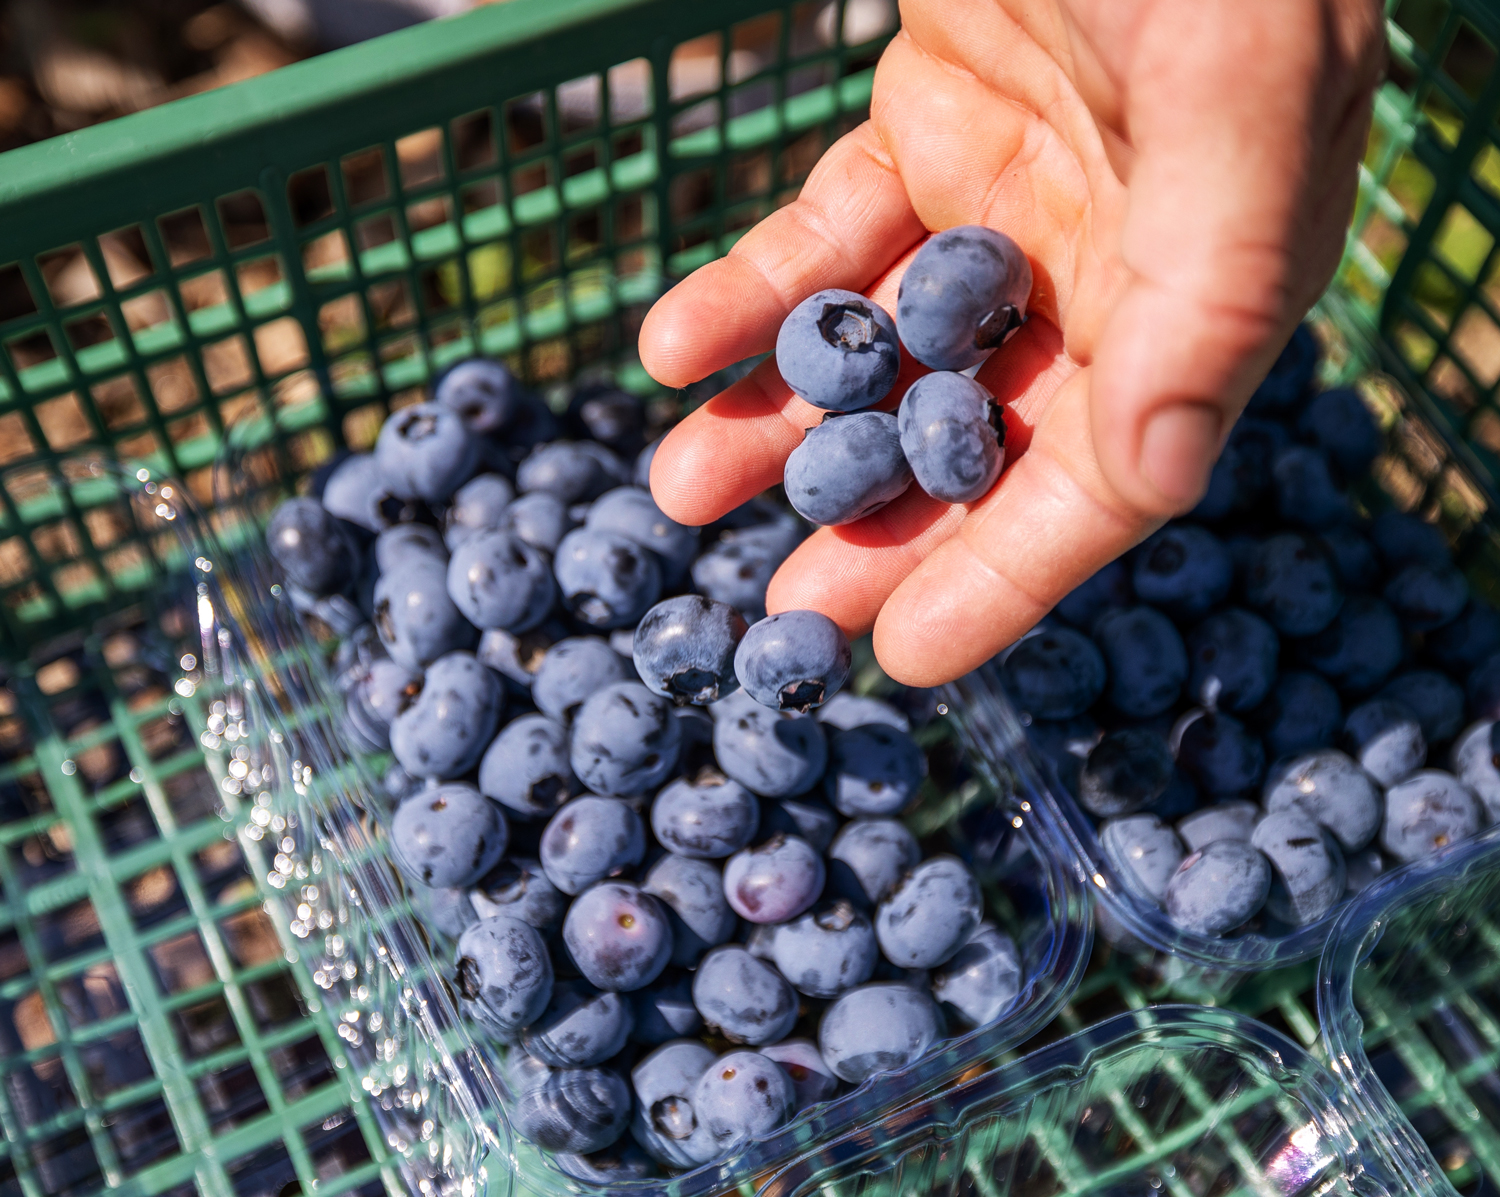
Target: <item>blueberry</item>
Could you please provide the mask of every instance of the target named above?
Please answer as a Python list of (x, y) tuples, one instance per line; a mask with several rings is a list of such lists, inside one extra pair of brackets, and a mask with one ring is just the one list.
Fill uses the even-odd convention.
[(777, 968), (799, 992), (815, 998), (830, 998), (870, 979), (880, 955), (873, 926), (867, 916), (846, 899), (835, 899), (779, 925), (772, 942), (773, 958)]
[(735, 673), (746, 692), (760, 704), (777, 710), (806, 711), (823, 703), (843, 686), (850, 671), (852, 656), (849, 642), (838, 625), (818, 611), (797, 610), (775, 614), (752, 625), (741, 639), (734, 656)]
[(906, 491), (913, 479), (912, 470), (903, 453), (897, 418), (886, 412), (866, 411), (824, 418), (822, 423), (805, 431), (803, 440), (791, 453), (785, 463), (784, 486), (787, 499), (800, 516), (817, 525), (837, 526), (853, 522), (875, 513)]
[(776, 1062), (787, 1075), (793, 1086), (795, 1110), (799, 1112), (835, 1096), (839, 1083), (838, 1078), (823, 1060), (815, 1042), (805, 1039), (787, 1039), (778, 1043), (766, 1045), (759, 1049), (761, 1054)]
[(1127, 716), (1146, 718), (1167, 711), (1177, 700), (1189, 672), (1186, 650), (1176, 629), (1166, 617), (1151, 607), (1138, 606), (1106, 612), (1095, 624), (1094, 636), (1108, 667), (1109, 676), (1108, 697), (1116, 709)]
[(1436, 665), (1458, 676), (1465, 676), (1473, 666), (1500, 650), (1500, 613), (1476, 596), (1472, 598), (1457, 618), (1428, 634), (1424, 639), (1426, 651)]
[(1049, 781), (1054, 780), (1065, 791), (1076, 796), (1082, 764), (1102, 734), (1093, 720), (1087, 715), (1064, 721), (1050, 721), (1034, 720), (1026, 730), (1027, 740)]
[(523, 818), (548, 817), (582, 790), (573, 774), (569, 761), (567, 730), (544, 715), (530, 714), (514, 719), (502, 729), (485, 752), (479, 767), (479, 786), (482, 792)]
[(1411, 670), (1396, 675), (1382, 688), (1377, 697), (1400, 703), (1417, 716), (1427, 745), (1443, 743), (1453, 738), (1463, 725), (1464, 694), (1462, 689), (1443, 674), (1432, 670)]
[(665, 433), (644, 447), (637, 456), (633, 467), (631, 480), (634, 485), (648, 491), (650, 490), (650, 474), (651, 466), (657, 451), (665, 439)]
[(1344, 599), (1332, 561), (1318, 542), (1296, 533), (1282, 533), (1263, 540), (1251, 555), (1245, 586), (1245, 596), (1249, 605), (1279, 631), (1290, 636), (1308, 636), (1327, 628), (1338, 614)]
[(1138, 601), (1152, 604), (1176, 616), (1189, 619), (1202, 615), (1217, 605), (1228, 593), (1233, 581), (1232, 561), (1223, 544), (1209, 531), (1194, 524), (1175, 522), (1161, 529), (1146, 540), (1132, 556), (1132, 585)]
[(790, 1119), (795, 1109), (795, 1093), (790, 1079), (777, 1063), (755, 1051), (737, 1050), (719, 1057), (701, 1076), (694, 1090), (694, 1111), (720, 1152), (728, 1151), (753, 1136), (771, 1131)]
[(421, 403), (394, 412), (381, 427), (375, 448), (375, 457), (392, 491), (399, 497), (444, 503), (474, 474), (479, 458), (479, 443), (454, 411), (433, 403)]
[(1187, 637), (1186, 646), (1192, 664), (1188, 687), (1190, 694), (1205, 704), (1212, 703), (1221, 709), (1236, 712), (1248, 711), (1263, 702), (1276, 680), (1280, 642), (1273, 628), (1261, 618), (1243, 609), (1232, 607), (1206, 617)]
[(981, 923), (967, 942), (932, 978), (932, 994), (937, 1001), (952, 1008), (966, 1024), (977, 1027), (986, 1025), (1000, 1018), (1018, 995), (1022, 981), (1020, 954), (1013, 939), (988, 923)]
[(693, 1103), (697, 1082), (715, 1060), (714, 1052), (701, 1042), (667, 1042), (638, 1062), (630, 1075), (636, 1099), (631, 1131), (634, 1138), (655, 1160), (673, 1167), (690, 1168), (717, 1155), (719, 1149), (700, 1122)]
[(1490, 821), (1500, 821), (1500, 734), (1495, 731), (1496, 724), (1492, 721), (1483, 720), (1468, 727), (1457, 740), (1452, 751), (1453, 769), (1459, 778), (1477, 795)]
[(779, 373), (792, 391), (815, 407), (846, 413), (870, 406), (884, 398), (894, 384), (901, 359), (894, 321), (878, 304), (854, 292), (831, 288), (813, 294), (793, 308), (780, 327), (776, 341), (775, 356)]
[(1025, 318), (1032, 284), (1032, 269), (1026, 256), (1008, 235), (981, 226), (970, 225), (951, 228), (934, 235), (923, 245), (906, 270), (898, 290), (897, 317), (902, 344), (918, 361), (934, 370), (961, 371), (978, 364), (1017, 330)]
[(1332, 746), (1343, 723), (1343, 714), (1337, 693), (1331, 685), (1317, 674), (1304, 671), (1288, 671), (1278, 678), (1269, 698), (1256, 714), (1268, 757), (1273, 761)]
[(626, 662), (602, 637), (567, 637), (551, 646), (538, 664), (532, 679), (531, 690), (533, 701), (542, 712), (560, 724), (568, 724), (588, 697), (608, 685), (634, 680)]
[(1090, 632), (1098, 618), (1110, 610), (1129, 607), (1135, 601), (1130, 576), (1130, 568), (1122, 561), (1117, 560), (1108, 564), (1062, 599), (1055, 608), (1056, 614), (1084, 632)]
[(820, 855), (825, 853), (840, 825), (839, 816), (825, 804), (808, 796), (801, 800), (786, 799), (762, 802), (762, 819), (754, 840), (768, 839), (778, 833), (803, 838)]
[(438, 658), (426, 670), (419, 697), (393, 720), (390, 731), (391, 748), (399, 763), (414, 776), (433, 778), (456, 778), (472, 770), (493, 737), (504, 702), (499, 678), (468, 652), (454, 652)]
[(622, 484), (628, 479), (629, 470), (604, 447), (586, 442), (559, 441), (537, 447), (521, 463), (517, 472), (518, 489), (524, 494), (539, 491), (548, 492), (567, 505), (594, 499), (615, 485)]
[(628, 999), (616, 992), (597, 992), (580, 982), (555, 983), (547, 1010), (522, 1034), (521, 1045), (534, 1057), (554, 1068), (588, 1067), (604, 1063), (623, 1048), (633, 1026), (633, 1015)]
[(578, 710), (572, 726), (571, 761), (575, 775), (591, 789), (599, 793), (622, 796), (643, 793), (662, 783), (675, 766), (681, 742), (681, 729), (669, 705), (637, 682), (620, 682), (606, 686), (589, 697)]
[(399, 804), (392, 819), (390, 837), (392, 856), (407, 876), (425, 885), (439, 889), (472, 885), (492, 869), (504, 853), (508, 839), (508, 827), (499, 809), (471, 786), (461, 783), (449, 783), (420, 791)]
[(294, 498), (283, 501), (273, 514), (267, 528), (267, 545), (272, 556), (288, 581), (314, 595), (328, 595), (342, 591), (353, 582), (358, 568), (355, 548), (335, 518), (314, 498)]
[(1218, 840), (1196, 850), (1183, 860), (1168, 884), (1165, 907), (1168, 917), (1181, 928), (1203, 935), (1220, 936), (1242, 925), (1264, 906), (1271, 887), (1271, 868), (1265, 856), (1247, 842), (1236, 840)]
[(386, 657), (382, 657), (371, 662), (360, 674), (354, 689), (349, 694), (350, 710), (359, 712), (363, 727), (375, 733), (375, 747), (381, 750), (388, 749), (390, 724), (417, 698), (422, 686), (422, 674)]
[(1478, 663), (1469, 673), (1465, 685), (1466, 707), (1471, 718), (1495, 719), (1500, 716), (1500, 653), (1496, 653)]
[(715, 719), (714, 750), (722, 771), (754, 793), (764, 797), (785, 797), (805, 792), (822, 777), (827, 761), (827, 746), (821, 726), (813, 718), (790, 711), (774, 712), (739, 691), (717, 705), (730, 707)]
[(953, 956), (977, 927), (983, 915), (983, 902), (978, 885), (969, 869), (955, 857), (936, 856), (926, 859), (903, 878), (877, 909), (875, 925), (883, 955), (898, 968), (931, 969)]
[(1354, 896), (1370, 886), (1386, 871), (1387, 865), (1386, 859), (1379, 849), (1372, 847), (1346, 857), (1346, 896)]
[(704, 1020), (733, 1042), (764, 1044), (785, 1038), (797, 1019), (798, 1003), (795, 991), (776, 970), (737, 945), (726, 945), (711, 950), (700, 963), (694, 975), (692, 990), (694, 1003)]
[(1475, 834), (1484, 822), (1483, 808), (1471, 790), (1451, 774), (1432, 769), (1417, 772), (1387, 790), (1385, 815), (1380, 838), (1381, 847), (1404, 864), (1414, 861)]
[(1380, 565), (1373, 546), (1367, 537), (1351, 526), (1341, 525), (1326, 530), (1319, 536), (1319, 543), (1333, 562), (1339, 580), (1345, 590), (1363, 590), (1372, 587), (1380, 576)]
[(586, 795), (571, 801), (557, 811), (547, 825), (540, 843), (540, 860), (549, 879), (563, 893), (577, 894), (596, 882), (639, 864), (644, 859), (646, 844), (645, 830), (640, 816), (626, 803), (618, 799)]
[(328, 476), (321, 497), (322, 506), (332, 515), (376, 534), (388, 527), (386, 510), (393, 498), (380, 467), (373, 454), (359, 453), (346, 457)]
[(448, 551), (439, 532), (434, 528), (425, 524), (405, 523), (393, 526), (380, 533), (376, 541), (374, 553), (377, 566), (382, 575), (397, 573), (413, 567), (434, 566), (445, 572), (449, 558)]
[(848, 817), (895, 815), (912, 803), (926, 773), (926, 757), (910, 734), (884, 724), (872, 724), (834, 732), (829, 743), (829, 760), (825, 779), (829, 800), (838, 811)]
[(550, 1001), (554, 978), (551, 960), (541, 934), (529, 924), (503, 915), (483, 919), (467, 928), (458, 939), (456, 988), (482, 1021), (504, 1037), (517, 1032), (540, 1017)]
[(1273, 814), (1288, 810), (1298, 810), (1331, 832), (1346, 852), (1358, 851), (1373, 839), (1380, 825), (1382, 810), (1381, 797), (1370, 777), (1349, 757), (1335, 749), (1323, 749), (1292, 760), (1268, 782), (1264, 797), (1266, 811)]
[(1313, 379), (1320, 352), (1318, 343), (1309, 326), (1303, 323), (1295, 330), (1265, 379), (1258, 386), (1249, 403), (1250, 410), (1271, 413), (1283, 413), (1295, 408), (1302, 399)]
[(897, 412), (901, 446), (918, 485), (930, 496), (949, 503), (973, 503), (988, 493), (998, 479), (1004, 463), (1004, 420), (989, 391), (974, 380), (960, 373), (936, 372), (918, 379), (907, 391)]
[(1189, 852), (1195, 852), (1214, 842), (1223, 841), (1248, 842), (1255, 824), (1261, 813), (1253, 802), (1237, 800), (1213, 803), (1180, 820), (1177, 825), (1177, 833)]
[(1251, 845), (1264, 855), (1271, 867), (1272, 881), (1266, 904), (1267, 914), (1291, 926), (1304, 926), (1323, 917), (1345, 896), (1346, 872), (1344, 859), (1336, 841), (1330, 833), (1304, 814), (1293, 809), (1266, 815), (1257, 825), (1251, 837)]
[(1174, 832), (1154, 814), (1137, 814), (1107, 820), (1099, 830), (1099, 839), (1103, 851), (1123, 880), (1127, 888), (1141, 891), (1159, 906), (1164, 902), (1168, 884), (1185, 855), (1182, 843)]
[(1196, 506), (1187, 513), (1187, 518), (1197, 522), (1213, 524), (1225, 519), (1236, 510), (1239, 500), (1239, 490), (1236, 478), (1238, 463), (1238, 452), (1232, 444), (1226, 444), (1210, 473), (1208, 484), (1204, 494)]
[(878, 698), (856, 695), (842, 690), (817, 709), (815, 718), (827, 728), (849, 729), (867, 724), (878, 723), (885, 724), (904, 732), (910, 731), (910, 721), (907, 716), (890, 704)]
[(582, 975), (600, 989), (629, 992), (650, 984), (665, 968), (672, 951), (671, 926), (659, 901), (634, 885), (617, 881), (603, 881), (582, 892), (570, 906), (563, 925), (563, 941)]
[(481, 530), (456, 547), (448, 564), (447, 589), (454, 604), (473, 625), (483, 628), (500, 628), (519, 633), (537, 626), (547, 617), (557, 596), (552, 574), (544, 554), (504, 530)]
[(1070, 719), (1087, 711), (1103, 692), (1107, 680), (1104, 658), (1092, 641), (1078, 631), (1065, 627), (1054, 627), (1023, 638), (1004, 656), (1001, 671), (1002, 682), (1018, 708), (1034, 718), (1052, 720)]
[(740, 686), (734, 671), (734, 654), (747, 629), (745, 620), (734, 608), (701, 595), (685, 595), (664, 600), (650, 609), (641, 619), (632, 641), (632, 654), (637, 673), (650, 690), (681, 705), (687, 703), (703, 705), (713, 702)]
[(719, 868), (706, 860), (668, 853), (660, 858), (645, 876), (641, 889), (657, 898), (666, 910), (673, 929), (673, 953), (669, 963), (683, 967), (693, 967), (708, 949), (725, 942), (732, 936), (737, 924), (736, 916), (727, 903)]
[(1392, 609), (1379, 599), (1366, 595), (1350, 595), (1331, 626), (1299, 645), (1300, 654), (1305, 662), (1342, 689), (1354, 693), (1365, 693), (1379, 686), (1401, 663), (1405, 647), (1400, 624)]
[(1279, 514), (1286, 522), (1316, 530), (1325, 530), (1347, 520), (1350, 514), (1348, 499), (1333, 479), (1328, 457), (1321, 449), (1304, 445), (1291, 445), (1277, 453), (1271, 465)]
[(510, 1109), (511, 1118), (523, 1135), (550, 1151), (583, 1155), (600, 1150), (615, 1142), (628, 1127), (632, 1102), (627, 1084), (612, 1070), (597, 1068), (570, 1068), (553, 1071), (543, 1083), (522, 1093)]
[(1380, 784), (1387, 787), (1407, 776), (1422, 765), (1426, 756), (1426, 743), (1417, 717), (1405, 705), (1386, 699), (1374, 699), (1354, 708), (1345, 719), (1344, 738), (1351, 753), (1363, 768)]
[(778, 834), (757, 847), (744, 849), (729, 858), (724, 867), (723, 886), (727, 902), (742, 917), (753, 923), (780, 923), (794, 918), (813, 904), (822, 892), (826, 878), (824, 861), (808, 842), (796, 836)]
[(1166, 789), (1173, 776), (1174, 760), (1166, 742), (1155, 731), (1144, 728), (1125, 728), (1105, 735), (1089, 752), (1079, 774), (1077, 795), (1084, 808), (1100, 818), (1130, 814), (1154, 803)]
[(1216, 797), (1236, 795), (1257, 788), (1263, 779), (1266, 763), (1263, 744), (1240, 721), (1226, 714), (1206, 711), (1182, 727), (1178, 745), (1178, 764), (1204, 793)]
[(1323, 449), (1347, 479), (1355, 479), (1363, 476), (1384, 448), (1384, 438), (1370, 410), (1357, 391), (1345, 387), (1322, 392), (1312, 399), (1298, 420), (1299, 431)]
[(1468, 584), (1462, 573), (1450, 565), (1435, 567), (1419, 563), (1406, 566), (1386, 583), (1381, 595), (1407, 626), (1416, 631), (1432, 631), (1457, 618), (1469, 601)]
[(498, 474), (487, 473), (479, 475), (463, 485), (455, 494), (445, 516), (445, 542), (451, 551), (480, 531), (504, 528), (505, 511), (516, 495), (510, 481)]
[(1424, 564), (1436, 570), (1450, 564), (1450, 550), (1442, 532), (1435, 526), (1413, 515), (1389, 510), (1375, 518), (1370, 529), (1371, 537), (1388, 571), (1394, 574), (1409, 564)]
[(481, 917), (505, 915), (527, 923), (549, 936), (561, 927), (569, 903), (567, 896), (558, 891), (547, 878), (539, 861), (510, 856), (486, 875), (470, 893), (470, 903)]
[(902, 983), (874, 983), (857, 987), (840, 996), (825, 1012), (819, 1025), (819, 1048), (824, 1061), (841, 1079), (857, 1085), (876, 1073), (902, 1068), (918, 1060), (942, 1033), (941, 1013), (930, 997), (921, 990)]
[(1197, 809), (1201, 802), (1201, 797), (1195, 784), (1180, 768), (1175, 768), (1166, 788), (1159, 797), (1143, 809), (1143, 813), (1153, 814), (1169, 822), (1179, 819)]
[(502, 517), (501, 527), (523, 542), (548, 554), (555, 554), (563, 538), (574, 527), (566, 505), (554, 495), (544, 491), (536, 491), (520, 496), (508, 505)]
[(917, 866), (921, 858), (920, 848), (911, 832), (901, 823), (892, 819), (854, 819), (846, 824), (835, 837), (828, 851), (829, 880), (834, 891), (863, 905), (873, 906), (882, 901), (892, 892), (905, 874)]
[(476, 433), (493, 433), (505, 427), (517, 413), (522, 392), (521, 386), (509, 369), (501, 362), (475, 357), (459, 363), (448, 370), (437, 380), (433, 388), (433, 402), (456, 413), (468, 429)]
[(771, 577), (800, 541), (802, 534), (800, 522), (789, 518), (785, 521), (728, 532), (694, 561), (692, 576), (694, 588), (716, 601), (724, 602), (745, 614), (748, 619), (765, 616), (765, 593)]
[(703, 1022), (693, 1002), (690, 978), (684, 974), (664, 973), (655, 983), (629, 994), (634, 1014), (634, 1027), (632, 1038), (637, 1042), (648, 1045), (660, 1044), (679, 1037), (695, 1037), (703, 1033)]
[(437, 889), (424, 887), (413, 887), (409, 892), (413, 913), (424, 926), (456, 940), (467, 927), (479, 921), (481, 917), (472, 904), (467, 890), (460, 888)]
[(661, 575), (654, 556), (631, 541), (613, 533), (578, 528), (563, 538), (553, 565), (564, 604), (581, 622), (606, 630), (635, 624), (660, 595)]
[(746, 846), (754, 835), (760, 819), (759, 804), (753, 795), (739, 783), (711, 770), (705, 770), (693, 778), (678, 778), (659, 792), (651, 807), (651, 827), (658, 840), (670, 851), (688, 857), (711, 859), (729, 856)]
[(453, 603), (448, 593), (445, 573), (440, 567), (424, 562), (399, 571), (383, 573), (375, 585), (374, 621), (382, 643), (393, 660), (410, 669), (420, 669), (447, 653), (471, 648), (478, 634)]
[(1235, 426), (1226, 445), (1226, 456), (1232, 456), (1237, 493), (1235, 506), (1237, 511), (1252, 512), (1260, 508), (1272, 488), (1272, 463), (1279, 452), (1291, 442), (1284, 425), (1271, 420), (1243, 416)]
[(648, 490), (626, 485), (607, 492), (593, 503), (585, 521), (586, 528), (623, 537), (656, 555), (666, 584), (674, 587), (685, 578), (698, 550), (699, 530), (678, 524), (664, 516)]
[(606, 381), (595, 381), (576, 385), (567, 410), (567, 420), (578, 436), (606, 445), (614, 451), (628, 456), (640, 451), (644, 443), (645, 411), (639, 398)]

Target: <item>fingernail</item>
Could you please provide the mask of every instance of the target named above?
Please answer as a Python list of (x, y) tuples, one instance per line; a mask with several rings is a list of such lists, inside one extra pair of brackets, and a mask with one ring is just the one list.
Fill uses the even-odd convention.
[(1161, 409), (1150, 418), (1143, 436), (1140, 459), (1140, 472), (1143, 479), (1168, 501), (1178, 506), (1195, 503), (1205, 489), (1218, 449), (1223, 417), (1217, 408), (1202, 403), (1176, 403)]

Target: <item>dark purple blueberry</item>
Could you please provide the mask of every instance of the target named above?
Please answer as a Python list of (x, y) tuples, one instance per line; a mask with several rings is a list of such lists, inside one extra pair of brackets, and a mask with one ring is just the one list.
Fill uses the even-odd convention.
[(1245, 585), (1245, 595), (1248, 605), (1280, 632), (1289, 636), (1308, 636), (1323, 630), (1336, 618), (1344, 599), (1332, 560), (1318, 541), (1296, 533), (1282, 533), (1263, 540), (1251, 554)]
[(1280, 642), (1273, 628), (1261, 618), (1240, 608), (1231, 607), (1206, 617), (1187, 637), (1186, 645), (1191, 664), (1188, 688), (1190, 695), (1200, 702), (1233, 712), (1249, 711), (1264, 700), (1276, 679)]
[(738, 852), (726, 862), (723, 877), (724, 892), (729, 905), (741, 916), (753, 923), (781, 923), (795, 917), (814, 903), (822, 892), (826, 877), (824, 863), (816, 851), (801, 837), (776, 835), (761, 845)]
[(1174, 769), (1173, 755), (1161, 735), (1147, 728), (1124, 728), (1105, 735), (1090, 751), (1079, 772), (1078, 799), (1085, 809), (1102, 818), (1131, 814), (1149, 806), (1159, 798), (1172, 780)]
[(626, 992), (643, 988), (660, 975), (672, 953), (671, 926), (658, 900), (626, 882), (604, 881), (581, 893), (571, 905), (563, 924), (563, 940), (581, 974), (599, 989)]
[(1209, 611), (1227, 596), (1233, 580), (1232, 562), (1226, 548), (1210, 531), (1189, 523), (1173, 522), (1152, 535), (1132, 554), (1132, 583), (1137, 600), (1154, 605), (1180, 618), (1192, 619)]

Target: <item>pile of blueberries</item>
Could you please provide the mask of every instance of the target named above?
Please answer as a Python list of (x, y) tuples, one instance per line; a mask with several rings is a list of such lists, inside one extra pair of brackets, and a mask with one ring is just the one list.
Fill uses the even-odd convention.
[(337, 660), (348, 734), (362, 750), (391, 752), (389, 848), (430, 928), (456, 940), (454, 985), (466, 1015), (504, 1046), (514, 1124), (577, 1177), (602, 1182), (696, 1167), (880, 1072), (910, 1064), (951, 1031), (1000, 1019), (1020, 988), (1018, 946), (989, 921), (975, 873), (955, 854), (926, 854), (901, 819), (931, 770), (910, 724), (933, 718), (931, 694), (903, 690), (890, 702), (843, 692), (852, 649), (834, 623), (813, 611), (765, 616), (766, 583), (806, 531), (798, 518), (758, 500), (702, 532), (667, 520), (644, 487), (651, 458), (639, 401), (610, 387), (579, 388), (563, 421), (497, 363), (472, 359), (437, 380), (430, 401), (396, 411), (383, 426), (373, 453), (343, 456), (273, 514), (266, 538), (292, 602), (346, 631)]
[(1096, 820), (1100, 846), (1127, 889), (1185, 930), (1204, 935), (1281, 934), (1317, 921), (1388, 868), (1419, 859), (1500, 819), (1500, 613), (1471, 591), (1439, 529), (1414, 515), (1393, 511), (1368, 519), (1348, 492), (1382, 452), (1384, 437), (1365, 403), (1353, 389), (1313, 390), (1319, 345), (1305, 326), (1298, 330), (1229, 439), (1202, 503), (1071, 593), (1035, 631), (998, 659), (1004, 684), (1028, 724), (1029, 739), (1067, 792)]

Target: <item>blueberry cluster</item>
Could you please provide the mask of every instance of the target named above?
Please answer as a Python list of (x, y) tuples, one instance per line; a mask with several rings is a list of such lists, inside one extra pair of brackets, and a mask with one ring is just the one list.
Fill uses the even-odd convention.
[(1500, 818), (1500, 613), (1471, 591), (1439, 529), (1414, 515), (1391, 511), (1369, 519), (1349, 488), (1367, 475), (1385, 440), (1366, 403), (1352, 390), (1313, 391), (1318, 344), (1305, 326), (1297, 332), (1232, 433), (1198, 509), (1172, 522), (1066, 597), (1038, 628), (999, 659), (1003, 683), (1028, 722), (1029, 739), (1061, 783), (1097, 821), (1100, 845), (1128, 889), (1189, 931), (1215, 936), (1249, 932), (1274, 935), (1314, 922), (1390, 867), (1420, 859)]
[(339, 661), (348, 733), (361, 749), (391, 752), (389, 850), (432, 929), (456, 941), (454, 986), (467, 1017), (504, 1046), (514, 1123), (576, 1175), (597, 1181), (698, 1166), (876, 1073), (910, 1064), (953, 1027), (981, 1026), (1002, 1016), (1022, 984), (1017, 945), (984, 917), (979, 883), (957, 856), (925, 853), (899, 816), (916, 800), (930, 766), (909, 719), (932, 716), (919, 692), (900, 692), (899, 705), (843, 692), (852, 649), (838, 627), (816, 611), (764, 612), (766, 582), (805, 531), (800, 519), (756, 502), (705, 534), (669, 521), (642, 486), (651, 455), (635, 399), (595, 388), (574, 399), (566, 429), (499, 364), (471, 360), (438, 381), (431, 401), (400, 410), (382, 428), (374, 454), (347, 456), (317, 481), (314, 496), (287, 500), (271, 519), (267, 542), (298, 605), (325, 614), (335, 598), (369, 618), (344, 638)]
[[(977, 365), (1021, 327), (1033, 280), (1029, 261), (1010, 237), (980, 226), (961, 226), (939, 233), (923, 244), (903, 277), (898, 296), (897, 321), (867, 297), (844, 290), (822, 290), (799, 303), (780, 326), (775, 357), (783, 379), (798, 396), (827, 413), (820, 424), (808, 430), (785, 464), (784, 483), (789, 502), (810, 523), (841, 526), (874, 513), (906, 491), (914, 480), (929, 495), (950, 503), (974, 502), (988, 492), (998, 479), (1004, 460), (1004, 422), (991, 393), (963, 372)], [(902, 342), (910, 354), (932, 371), (906, 389), (896, 415), (871, 409), (888, 396), (897, 380)]]

